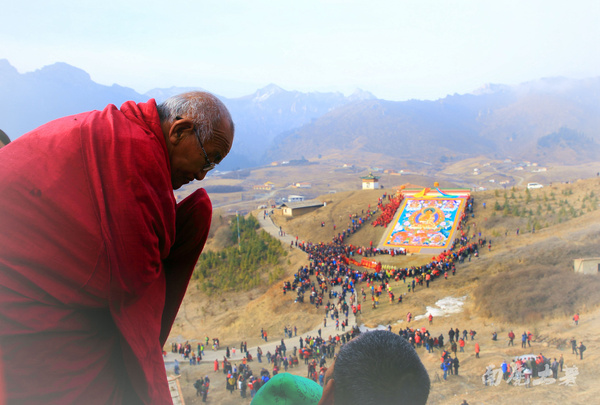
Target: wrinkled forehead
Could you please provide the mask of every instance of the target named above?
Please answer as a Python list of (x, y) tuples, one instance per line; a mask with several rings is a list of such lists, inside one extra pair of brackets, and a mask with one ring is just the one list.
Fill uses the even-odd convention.
[(218, 151), (218, 154), (221, 160), (228, 154), (231, 149), (234, 137), (233, 129), (228, 119), (223, 118), (220, 123), (213, 128), (213, 136), (210, 142), (214, 148)]

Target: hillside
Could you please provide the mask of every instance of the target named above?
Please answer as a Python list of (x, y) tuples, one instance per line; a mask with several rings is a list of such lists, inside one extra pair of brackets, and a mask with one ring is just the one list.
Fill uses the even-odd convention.
[[(474, 359), (472, 342), (467, 343), (466, 353), (458, 355), (461, 361), (460, 376), (452, 376), (446, 381), (440, 380), (439, 353), (427, 354), (422, 348), (420, 353), (432, 380), (431, 404), (459, 404), (464, 397), (470, 403), (503, 403), (506, 396), (525, 404), (539, 403), (540, 398), (550, 398), (553, 403), (593, 403), (600, 392), (594, 377), (600, 371), (598, 349), (600, 345), (600, 277), (572, 274), (572, 259), (584, 256), (597, 256), (600, 243), (600, 211), (594, 198), (600, 188), (600, 179), (595, 178), (571, 184), (559, 184), (532, 191), (529, 203), (525, 189), (508, 190), (509, 206), (518, 207), (519, 215), (494, 209), (495, 203), (504, 204), (504, 193), (489, 191), (475, 194), (476, 208), (470, 232), (482, 232), (482, 236), (492, 240), (491, 251), (484, 247), (479, 258), (457, 265), (457, 274), (446, 280), (436, 280), (430, 289), (421, 288), (407, 296), (402, 304), (390, 304), (383, 298), (379, 310), (365, 308), (358, 322), (373, 327), (390, 324), (395, 332), (406, 325), (404, 319), (407, 311), (420, 316), (444, 297), (465, 297), (463, 311), (446, 317), (437, 316), (431, 329), (435, 337), (453, 327), (477, 331), (476, 339), (482, 347), (481, 359)], [(322, 313), (309, 304), (294, 304), (291, 296), (282, 296), (280, 282), (250, 291), (206, 297), (192, 284), (185, 299), (171, 337), (180, 341), (219, 336), (223, 345), (239, 345), (240, 340), (247, 340), (249, 349), (260, 343), (258, 336), (262, 327), (268, 328), (272, 340), (280, 339), (284, 325), (297, 325), (299, 334), (316, 329), (322, 322)], [(488, 364), (498, 367), (503, 359), (509, 360), (515, 355), (541, 352), (550, 357), (564, 356), (566, 365), (578, 364), (577, 387), (567, 387), (556, 384), (527, 389), (503, 384), (497, 387), (484, 387), (480, 380)], [(300, 240), (327, 241), (333, 236), (333, 221), (344, 227), (347, 216), (375, 204), (381, 191), (357, 192), (322, 195), (328, 202), (327, 207), (292, 220), (281, 217), (275, 219), (289, 235), (298, 235)], [(231, 398), (225, 393), (222, 375), (212, 373), (212, 362), (196, 367), (184, 365), (182, 380), (187, 403), (199, 403), (190, 384), (201, 375), (210, 374), (211, 380), (210, 404), (250, 403), (241, 401), (237, 392)], [(523, 350), (518, 346), (508, 348), (506, 335), (512, 328), (519, 337), (523, 330), (530, 330), (534, 336), (531, 349)], [(352, 237), (349, 243), (365, 245), (382, 234), (383, 229), (367, 225)], [(426, 263), (430, 259), (419, 256), (395, 257), (381, 256), (382, 262), (404, 267)], [(589, 348), (583, 361), (576, 360), (564, 344), (574, 336)], [(291, 276), (306, 259), (306, 255), (293, 248), (286, 264), (287, 277)], [(551, 206), (546, 221), (538, 219), (536, 199), (543, 200), (545, 194)], [(575, 328), (570, 320), (575, 310), (582, 315), (582, 322)], [(406, 293), (406, 287), (400, 282), (391, 284), (395, 293)], [(576, 208), (575, 213), (558, 214), (567, 205)], [(527, 224), (541, 222), (533, 234)], [(410, 324), (417, 327), (426, 326), (425, 319)], [(494, 343), (490, 336), (496, 330), (500, 339)], [(306, 369), (302, 364), (295, 372), (305, 375)], [(252, 368), (257, 372), (259, 365), (252, 363)], [(529, 214), (529, 204), (534, 214)]]

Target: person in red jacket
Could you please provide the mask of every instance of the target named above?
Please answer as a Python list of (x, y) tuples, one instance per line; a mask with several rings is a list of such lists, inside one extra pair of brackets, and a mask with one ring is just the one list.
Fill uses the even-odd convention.
[(0, 150), (0, 342), (5, 373), (6, 402), (11, 403), (100, 403), (171, 403), (162, 351), (210, 227), (212, 207), (206, 191), (199, 189), (178, 204), (172, 191), (195, 179), (202, 180), (229, 152), (234, 138), (234, 126), (226, 107), (210, 93), (192, 92), (170, 98), (158, 106), (153, 99), (145, 103), (125, 102), (120, 109), (111, 104), (101, 111), (93, 111), (55, 120), (24, 135)]
[(480, 348), (479, 344), (477, 341), (475, 344), (475, 350), (476, 358), (479, 358)]
[(508, 346), (514, 346), (514, 342), (515, 336), (514, 332), (512, 330), (508, 333), (509, 341)]

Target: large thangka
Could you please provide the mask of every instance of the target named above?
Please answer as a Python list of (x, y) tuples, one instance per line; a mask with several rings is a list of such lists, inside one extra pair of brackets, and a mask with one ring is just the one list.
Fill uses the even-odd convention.
[(426, 188), (421, 190), (403, 190), (404, 199), (394, 219), (390, 224), (380, 247), (390, 249), (405, 249), (410, 252), (417, 253), (437, 253), (450, 248), (454, 233), (464, 211), (470, 192), (465, 189), (442, 190), (437, 187), (433, 190)]

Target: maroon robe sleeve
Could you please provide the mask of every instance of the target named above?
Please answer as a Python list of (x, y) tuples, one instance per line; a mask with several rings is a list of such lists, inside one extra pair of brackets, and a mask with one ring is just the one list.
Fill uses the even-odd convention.
[(176, 218), (176, 238), (168, 257), (164, 262), (166, 282), (166, 289), (165, 306), (163, 311), (160, 340), (161, 348), (165, 344), (185, 293), (199, 256), (207, 239), (212, 215), (212, 207), (209, 197), (204, 189), (199, 189), (177, 205)]

